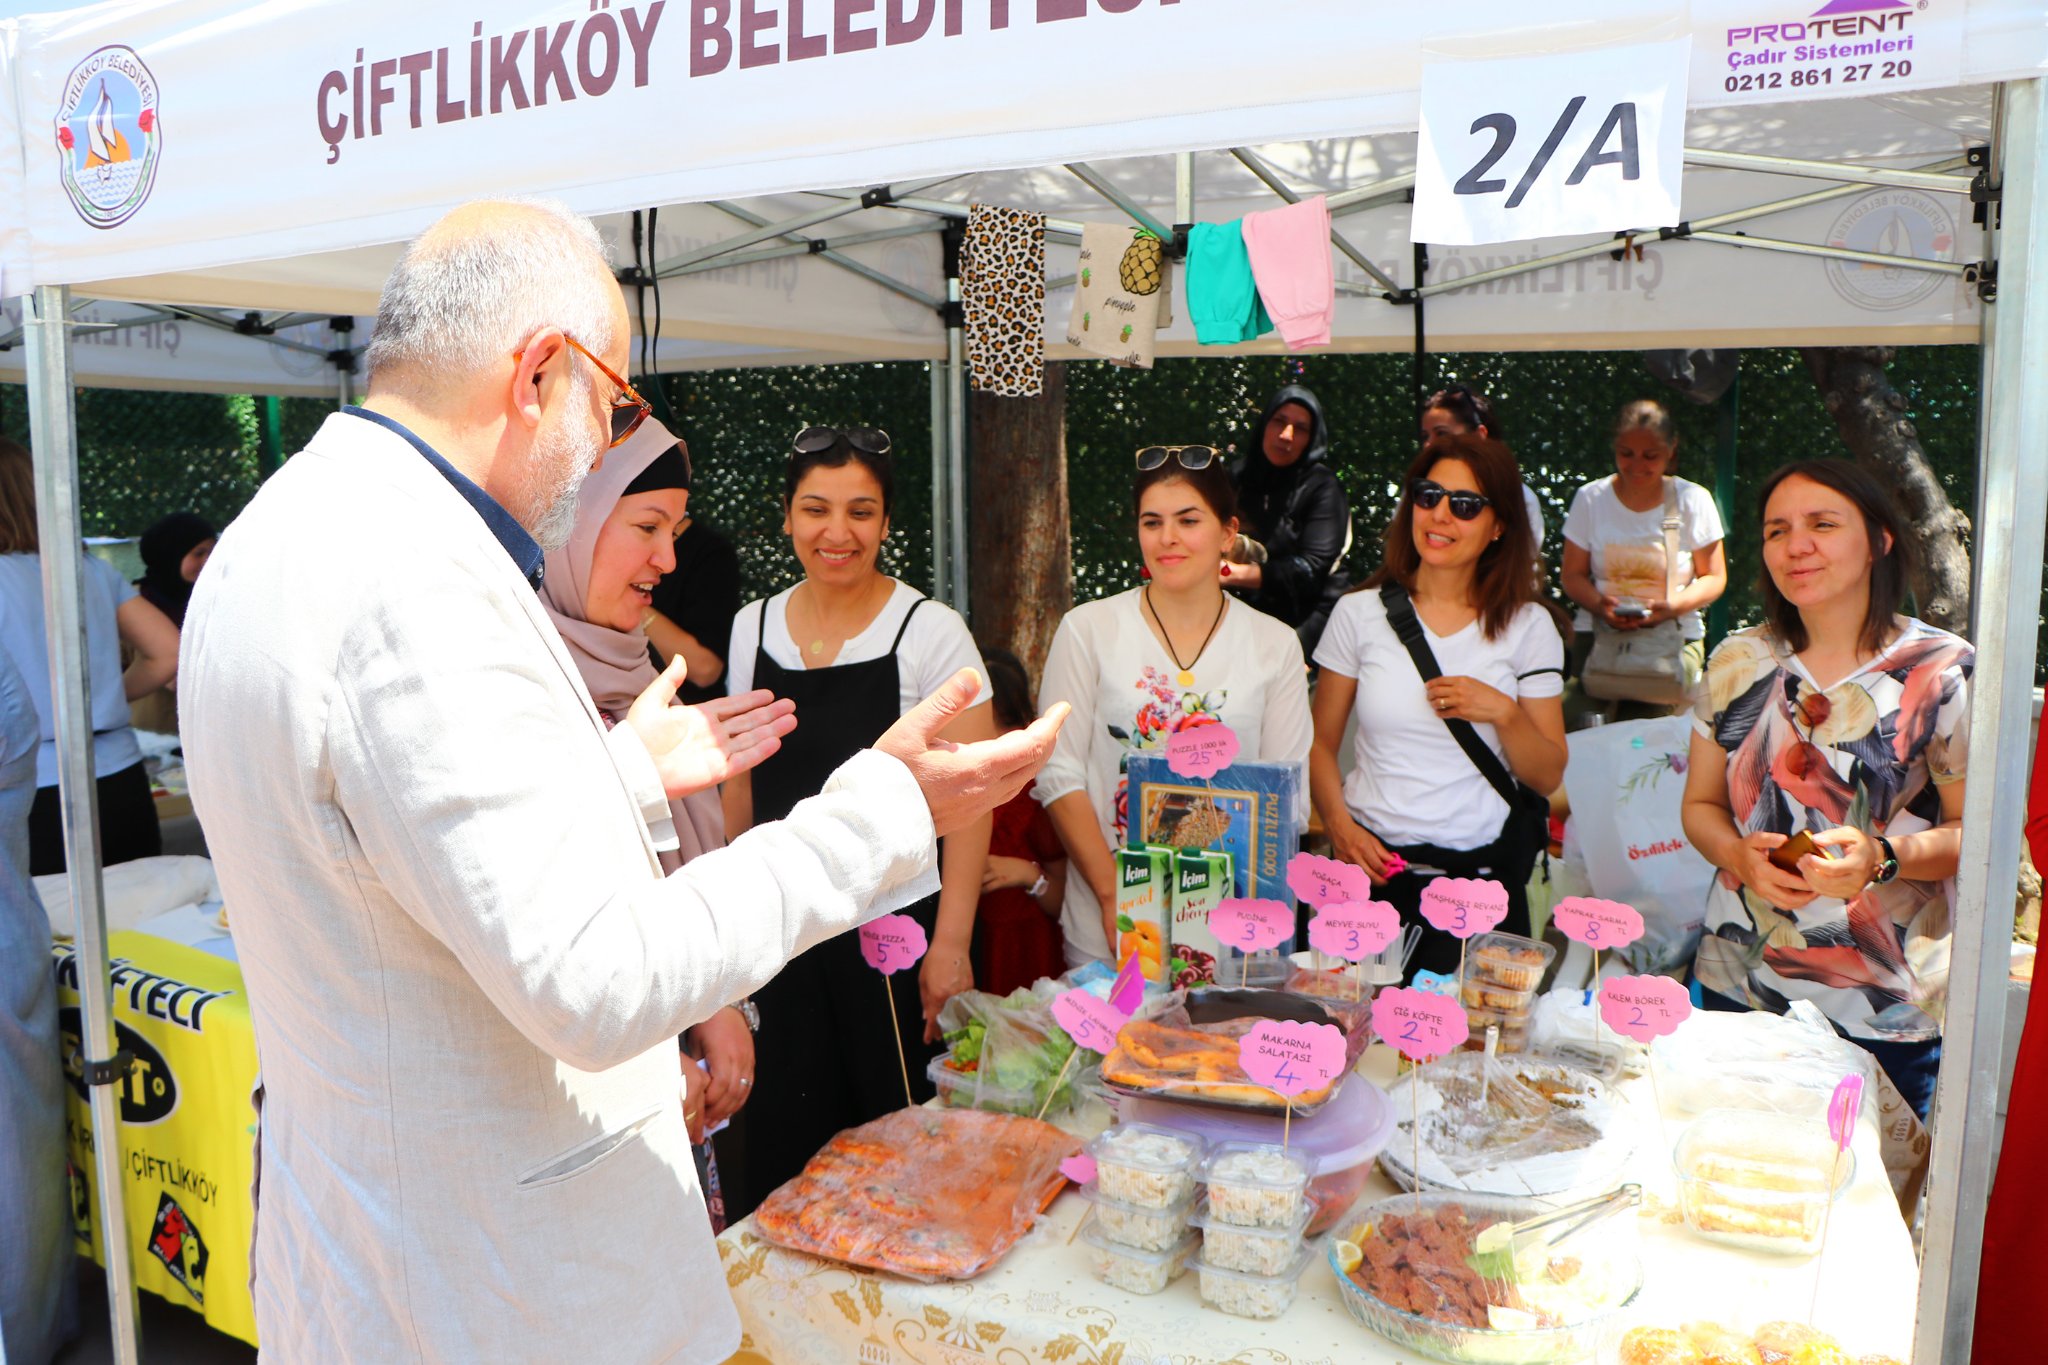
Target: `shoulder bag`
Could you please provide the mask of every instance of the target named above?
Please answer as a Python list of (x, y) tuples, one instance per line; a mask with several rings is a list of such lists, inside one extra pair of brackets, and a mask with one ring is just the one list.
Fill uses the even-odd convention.
[[(1600, 700), (1629, 701), (1676, 707), (1686, 703), (1696, 678), (1684, 655), (1686, 643), (1678, 618), (1627, 631), (1615, 630), (1596, 617), (1594, 621), (1594, 643), (1580, 678), (1586, 695)], [(1667, 479), (1662, 527), (1667, 601), (1679, 591), (1680, 521), (1675, 480)]]

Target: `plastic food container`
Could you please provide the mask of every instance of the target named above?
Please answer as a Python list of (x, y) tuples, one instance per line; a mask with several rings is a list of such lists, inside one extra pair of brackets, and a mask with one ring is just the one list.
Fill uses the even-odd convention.
[(1316, 1170), (1305, 1191), (1313, 1211), (1306, 1235), (1315, 1237), (1336, 1222), (1355, 1204), (1371, 1177), (1373, 1162), (1394, 1135), (1395, 1112), (1384, 1091), (1355, 1074), (1321, 1112), (1307, 1118), (1296, 1114), (1289, 1130), (1281, 1118), (1149, 1098), (1124, 1100), (1125, 1115), (1131, 1120), (1190, 1134), (1214, 1145), (1229, 1141), (1279, 1143), (1285, 1130), (1290, 1148), (1314, 1158)]
[(1139, 1207), (1111, 1199), (1101, 1193), (1095, 1181), (1090, 1181), (1078, 1191), (1095, 1205), (1094, 1222), (1107, 1239), (1124, 1246), (1154, 1252), (1170, 1251), (1185, 1238), (1195, 1202), (1192, 1198), (1175, 1207), (1163, 1210)]
[(1271, 1143), (1227, 1142), (1215, 1148), (1202, 1168), (1201, 1177), (1208, 1187), (1208, 1208), (1214, 1220), (1246, 1227), (1281, 1228), (1293, 1225), (1309, 1209), (1305, 1189), (1314, 1172), (1313, 1159), (1294, 1149)]
[(1209, 1212), (1206, 1201), (1200, 1201), (1187, 1221), (1203, 1231), (1203, 1259), (1215, 1268), (1267, 1276), (1280, 1274), (1295, 1261), (1304, 1246), (1304, 1232), (1313, 1211), (1306, 1209), (1292, 1225), (1282, 1228), (1256, 1228), (1237, 1225), (1215, 1219)]
[(1824, 1121), (1833, 1089), (1845, 1075), (1861, 1071), (1871, 1082), (1866, 1053), (1829, 1032), (1824, 1035), (1793, 1018), (1761, 1012), (1740, 1013), (1696, 1012), (1676, 1034), (1657, 1040), (1655, 1051), (1664, 1101), (1683, 1112), (1702, 1114), (1722, 1108), (1767, 1111)]
[(970, 1108), (1036, 1117), (1040, 1104), (1030, 1091), (1003, 1087), (987, 1080), (981, 1072), (959, 1070), (949, 1065), (947, 1056), (941, 1055), (932, 1059), (926, 1071), (937, 1090), (940, 1103), (947, 1108)]
[(1275, 1319), (1290, 1309), (1298, 1294), (1300, 1279), (1312, 1256), (1305, 1247), (1282, 1272), (1276, 1275), (1258, 1275), (1235, 1271), (1211, 1264), (1205, 1256), (1195, 1262), (1198, 1273), (1200, 1295), (1204, 1303), (1223, 1312), (1242, 1317), (1258, 1319)]
[(1911, 1350), (1906, 1342), (1887, 1340), (1858, 1322), (1834, 1323), (1821, 1330), (1797, 1320), (1767, 1320), (1752, 1309), (1723, 1315), (1710, 1311), (1681, 1323), (1644, 1314), (1643, 1320), (1618, 1320), (1608, 1328), (1597, 1358), (1599, 1365), (1660, 1365), (1668, 1361), (1698, 1362), (1702, 1365), (1747, 1365), (1751, 1362), (1855, 1362), (1859, 1365), (1902, 1365)]
[(1503, 991), (1524, 993), (1525, 1000), (1533, 995), (1557, 953), (1551, 946), (1527, 937), (1499, 932), (1490, 932), (1474, 937), (1468, 944), (1465, 975), (1467, 988), (1478, 982)]
[(1199, 1243), (1199, 1237), (1192, 1231), (1185, 1232), (1177, 1244), (1164, 1251), (1144, 1250), (1121, 1244), (1105, 1236), (1101, 1227), (1092, 1217), (1081, 1233), (1088, 1246), (1093, 1273), (1106, 1284), (1133, 1294), (1146, 1295), (1159, 1293), (1184, 1272)]
[(1694, 1121), (1679, 1138), (1674, 1154), (1681, 1206), (1688, 1228), (1702, 1237), (1762, 1252), (1800, 1256), (1817, 1253), (1829, 1203), (1854, 1180), (1854, 1152), (1836, 1154), (1825, 1124), (1815, 1120), (1736, 1110), (1711, 1112)]
[(1376, 1261), (1385, 1259), (1374, 1240), (1386, 1241), (1385, 1219), (1439, 1218), (1458, 1208), (1476, 1226), (1531, 1217), (1548, 1207), (1543, 1201), (1464, 1194), (1401, 1194), (1368, 1206), (1330, 1242), (1324, 1257), (1348, 1312), (1357, 1321), (1398, 1346), (1435, 1359), (1463, 1365), (1533, 1365), (1538, 1362), (1576, 1362), (1588, 1358), (1642, 1290), (1642, 1266), (1627, 1237), (1614, 1235), (1623, 1224), (1611, 1220), (1586, 1236), (1572, 1238), (1561, 1250), (1579, 1262), (1584, 1302), (1551, 1302), (1547, 1307), (1565, 1317), (1565, 1325), (1554, 1327), (1503, 1325), (1467, 1325), (1395, 1305), (1366, 1285), (1380, 1281), (1373, 1267), (1361, 1261), (1346, 1266), (1347, 1253), (1371, 1252)]
[(1164, 1211), (1186, 1205), (1194, 1193), (1199, 1168), (1208, 1146), (1200, 1137), (1135, 1122), (1108, 1129), (1089, 1143), (1087, 1150), (1097, 1163), (1097, 1188), (1100, 1193), (1125, 1205)]

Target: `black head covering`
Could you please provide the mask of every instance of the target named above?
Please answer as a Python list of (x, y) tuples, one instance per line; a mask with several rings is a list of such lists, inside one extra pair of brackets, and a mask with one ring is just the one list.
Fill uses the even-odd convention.
[(217, 531), (206, 519), (192, 512), (178, 512), (161, 519), (141, 535), (138, 546), (145, 570), (144, 575), (137, 583), (141, 595), (181, 625), (193, 585), (184, 580), (180, 571), (185, 556), (202, 542), (217, 538)]
[(684, 444), (677, 442), (647, 465), (621, 492), (621, 497), (636, 493), (658, 490), (679, 489), (687, 492), (691, 489), (692, 469)]
[[(1252, 426), (1243, 448), (1246, 480), (1286, 476), (1290, 479), (1297, 470), (1325, 461), (1328, 451), (1328, 432), (1325, 414), (1318, 398), (1306, 386), (1290, 384), (1281, 388), (1270, 397), (1257, 421)], [(1266, 428), (1279, 408), (1290, 403), (1304, 407), (1311, 415), (1313, 431), (1309, 445), (1299, 460), (1284, 469), (1277, 469), (1268, 462), (1264, 452), (1263, 439)]]

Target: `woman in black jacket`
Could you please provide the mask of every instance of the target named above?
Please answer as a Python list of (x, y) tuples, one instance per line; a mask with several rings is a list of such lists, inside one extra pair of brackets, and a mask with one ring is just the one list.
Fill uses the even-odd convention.
[(1347, 585), (1341, 568), (1352, 539), (1348, 498), (1327, 465), (1328, 433), (1321, 403), (1307, 387), (1291, 384), (1275, 392), (1240, 448), (1244, 452), (1232, 468), (1244, 536), (1264, 548), (1263, 561), (1254, 550), (1245, 562), (1225, 563), (1225, 586), (1246, 596), (1253, 606), (1295, 627), (1306, 655), (1312, 656), (1332, 607)]

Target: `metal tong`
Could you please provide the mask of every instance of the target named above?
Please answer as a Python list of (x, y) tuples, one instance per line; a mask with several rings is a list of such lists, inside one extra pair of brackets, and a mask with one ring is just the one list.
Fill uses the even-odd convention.
[(1577, 1202), (1513, 1224), (1510, 1233), (1511, 1239), (1519, 1239), (1532, 1231), (1569, 1220), (1569, 1225), (1547, 1239), (1547, 1245), (1554, 1247), (1587, 1227), (1624, 1209), (1640, 1206), (1643, 1197), (1641, 1185), (1629, 1182), (1605, 1194)]

